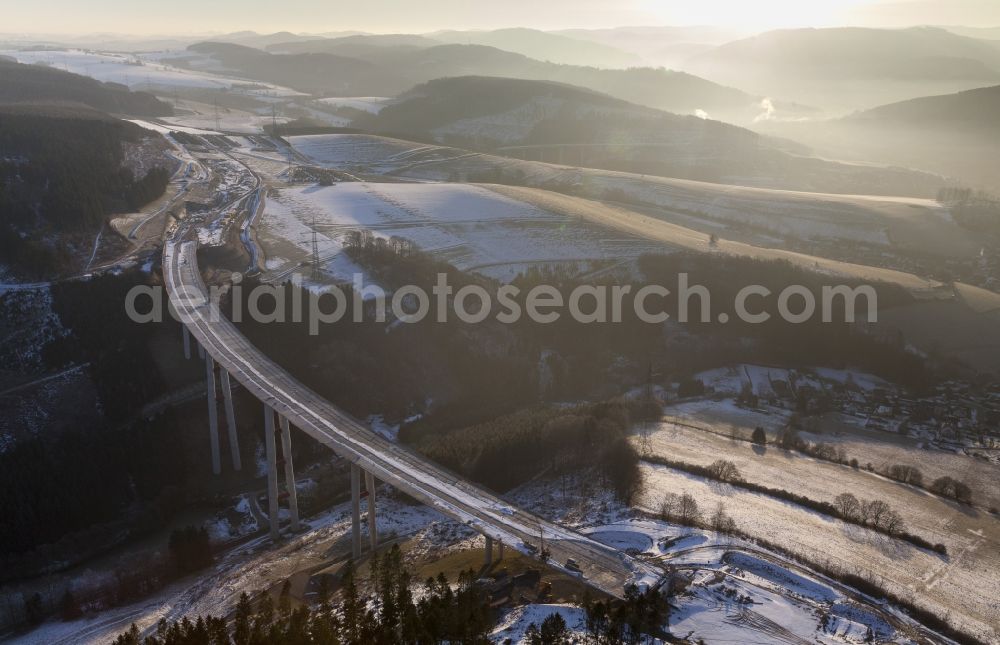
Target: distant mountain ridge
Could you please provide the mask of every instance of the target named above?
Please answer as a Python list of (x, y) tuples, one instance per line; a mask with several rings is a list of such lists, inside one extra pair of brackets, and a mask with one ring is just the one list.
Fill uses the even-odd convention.
[(769, 75), (789, 75), (793, 77), (826, 78), (895, 78), (899, 79), (944, 78), (1000, 79), (1000, 44), (959, 35), (935, 27), (922, 27), (899, 30), (842, 27), (844, 28), (776, 30), (725, 44), (693, 58), (689, 63), (692, 70), (728, 67), (738, 70), (756, 70)]
[(278, 42), (264, 47), (269, 53), (280, 54), (325, 53), (358, 57), (374, 54), (386, 47), (420, 49), (441, 45), (441, 42), (420, 35), (406, 34), (361, 34), (348, 36), (307, 40), (299, 40), (292, 42)]
[(433, 39), (447, 43), (483, 45), (521, 54), (533, 59), (555, 63), (615, 69), (641, 65), (643, 61), (639, 56), (610, 45), (590, 40), (577, 38), (567, 35), (524, 28), (511, 28), (489, 31), (447, 31), (428, 34)]
[(646, 65), (663, 66), (679, 70), (686, 59), (720, 45), (749, 35), (750, 31), (731, 27), (701, 26), (624, 26), (604, 29), (570, 29), (553, 32), (581, 40), (586, 40), (606, 45), (637, 55)]
[(231, 44), (206, 42), (192, 45), (189, 50), (213, 57), (241, 76), (287, 86), (301, 91), (328, 96), (394, 96), (415, 85), (439, 78), (474, 75), (560, 82), (606, 93), (630, 102), (683, 114), (705, 112), (714, 118), (748, 123), (761, 112), (761, 98), (686, 73), (654, 68), (608, 69), (549, 63), (489, 46), (453, 44), (416, 48), (412, 43), (367, 47), (373, 40), (359, 39), (324, 44), (302, 43), (304, 48), (329, 47), (342, 52), (362, 46), (367, 48), (362, 57), (323, 52), (319, 53), (275, 54)]
[[(1000, 83), (1000, 42), (966, 37), (935, 27), (888, 29), (839, 27), (776, 30), (727, 43), (692, 56), (680, 68), (723, 84), (735, 84), (748, 91), (821, 107), (830, 118), (858, 110), (921, 96), (953, 92)], [(792, 120), (796, 117), (777, 109), (773, 117), (778, 120)]]
[(265, 48), (274, 53), (332, 53), (346, 55), (366, 55), (381, 47), (400, 47), (420, 49), (446, 44), (482, 45), (525, 56), (536, 60), (562, 64), (589, 66), (601, 68), (622, 68), (642, 64), (642, 58), (608, 45), (584, 39), (579, 39), (560, 34), (524, 28), (512, 28), (487, 31), (443, 31), (424, 34), (363, 34), (330, 39), (310, 40), (299, 39), (294, 42), (278, 42)]
[(262, 34), (252, 31), (242, 31), (215, 36), (211, 39), (218, 42), (227, 42), (257, 48), (264, 48), (279, 43), (308, 41), (321, 39), (321, 36), (300, 34), (284, 31), (267, 34)]
[(204, 42), (190, 46), (187, 50), (212, 57), (225, 68), (243, 77), (277, 84), (314, 94), (347, 95), (383, 95), (388, 91), (396, 94), (407, 82), (389, 69), (380, 69), (377, 65), (362, 59), (326, 53), (309, 53), (282, 55), (274, 55), (262, 50), (232, 43)]

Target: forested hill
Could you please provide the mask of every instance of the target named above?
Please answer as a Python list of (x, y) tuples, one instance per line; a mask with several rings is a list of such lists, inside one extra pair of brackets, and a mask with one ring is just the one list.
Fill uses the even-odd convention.
[(8, 59), (0, 59), (0, 103), (75, 103), (108, 113), (138, 116), (165, 116), (174, 113), (170, 105), (145, 92), (132, 92), (127, 87), (114, 83), (103, 83), (87, 77), (40, 65), (19, 64)]
[[(437, 79), (417, 86), (399, 96), (396, 103), (387, 106), (377, 114), (366, 115), (354, 121), (355, 126), (378, 131), (406, 133), (430, 137), (435, 128), (446, 128), (456, 123), (471, 124), (476, 120), (491, 117), (487, 127), (473, 128), (484, 137), (506, 142), (528, 143), (531, 127), (544, 120), (557, 116), (567, 118), (578, 112), (601, 115), (609, 123), (607, 115), (613, 113), (619, 121), (632, 118), (684, 120), (684, 117), (637, 105), (588, 89), (555, 82), (483, 76), (463, 76)], [(496, 116), (506, 113), (510, 115), (502, 120)], [(593, 132), (580, 133), (593, 136)]]
[(73, 263), (73, 236), (91, 236), (102, 226), (108, 214), (136, 209), (162, 194), (169, 178), (169, 169), (147, 162), (141, 176), (135, 176), (133, 159), (127, 163), (126, 151), (151, 157), (158, 163), (158, 136), (135, 125), (94, 111), (52, 106), (0, 106), (0, 257), (5, 265), (29, 274), (45, 276), (52, 271), (66, 268)]
[[(810, 149), (793, 142), (761, 135), (748, 129), (707, 118), (671, 113), (632, 103), (589, 89), (556, 82), (483, 76), (463, 76), (437, 79), (414, 87), (375, 114), (360, 115), (352, 123), (353, 127), (385, 135), (488, 152), (508, 146), (533, 146), (538, 149), (507, 150), (507, 154), (552, 162), (564, 162), (609, 170), (722, 183), (739, 183), (783, 189), (846, 193), (932, 196), (942, 182), (938, 177), (905, 169), (845, 164), (810, 156)], [(489, 172), (476, 175), (475, 181), (494, 182), (503, 178)]]
[(895, 127), (926, 128), (936, 130), (972, 134), (996, 140), (1000, 134), (1000, 84), (951, 94), (923, 97), (881, 106), (853, 115), (843, 121), (853, 125), (875, 125), (881, 127)]

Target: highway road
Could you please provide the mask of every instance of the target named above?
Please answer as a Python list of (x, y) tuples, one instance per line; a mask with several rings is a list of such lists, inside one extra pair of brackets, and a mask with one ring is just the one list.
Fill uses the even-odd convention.
[(544, 539), (544, 546), (550, 553), (550, 565), (568, 571), (564, 566), (570, 557), (577, 562), (587, 585), (620, 598), (628, 584), (644, 586), (656, 584), (661, 570), (573, 531), (526, 512), (399, 445), (388, 441), (302, 384), (251, 344), (209, 299), (197, 263), (197, 244), (191, 222), (181, 224), (164, 245), (163, 266), (164, 278), (172, 306), (198, 342), (243, 386), (305, 433), (372, 475), (481, 533), (503, 542), (507, 547), (528, 553)]

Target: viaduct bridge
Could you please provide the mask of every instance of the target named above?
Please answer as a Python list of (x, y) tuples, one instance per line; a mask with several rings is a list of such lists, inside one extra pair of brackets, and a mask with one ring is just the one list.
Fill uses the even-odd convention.
[[(193, 344), (205, 362), (212, 462), (216, 474), (222, 469), (219, 423), (220, 401), (227, 424), (228, 446), (234, 469), (241, 469), (231, 390), (234, 378), (262, 403), (265, 431), (269, 531), (274, 540), (280, 539), (279, 506), (286, 503), (292, 532), (300, 529), (291, 446), (292, 425), (350, 463), (353, 557), (360, 558), (363, 552), (361, 512), (361, 479), (365, 479), (369, 549), (378, 548), (375, 489), (377, 481), (388, 484), (486, 536), (486, 563), (492, 562), (495, 544), (501, 559), (505, 545), (525, 553), (534, 553), (542, 543), (551, 556), (547, 564), (580, 575), (589, 586), (620, 598), (628, 585), (654, 586), (659, 578), (658, 569), (583, 535), (526, 512), (378, 434), (305, 386), (251, 344), (211, 301), (197, 265), (197, 242), (186, 238), (184, 225), (164, 244), (163, 273), (171, 305), (183, 324), (185, 354), (190, 358)], [(284, 491), (279, 493), (279, 466), (284, 472)], [(565, 566), (569, 560), (575, 561), (579, 572)]]

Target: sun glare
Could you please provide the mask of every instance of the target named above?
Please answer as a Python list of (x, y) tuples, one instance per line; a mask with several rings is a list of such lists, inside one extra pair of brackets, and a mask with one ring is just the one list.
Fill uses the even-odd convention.
[(847, 12), (860, 6), (874, 4), (874, 0), (704, 0), (693, 2), (643, 0), (644, 7), (655, 19), (663, 24), (686, 25), (718, 25), (755, 30), (794, 27), (821, 27), (836, 24)]

